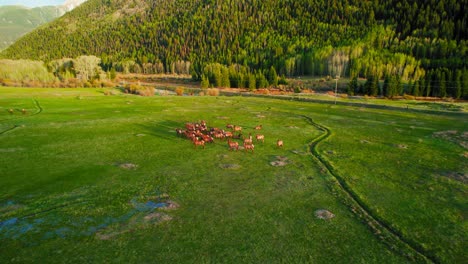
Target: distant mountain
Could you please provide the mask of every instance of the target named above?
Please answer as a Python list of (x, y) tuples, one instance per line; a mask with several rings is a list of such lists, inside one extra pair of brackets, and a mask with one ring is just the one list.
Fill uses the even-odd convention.
[(4, 49), (15, 42), (17, 39), (30, 32), (39, 26), (53, 20), (74, 9), (87, 0), (67, 0), (64, 5), (58, 6), (50, 6), (31, 8), (20, 6), (0, 6), (0, 50)]

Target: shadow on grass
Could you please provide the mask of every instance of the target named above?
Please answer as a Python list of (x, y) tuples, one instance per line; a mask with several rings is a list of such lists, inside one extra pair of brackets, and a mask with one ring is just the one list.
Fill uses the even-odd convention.
[(418, 106), (424, 106), (428, 108), (428, 109), (437, 110), (452, 111), (456, 112), (459, 111), (463, 111), (463, 107), (458, 105), (446, 103), (442, 103), (426, 102), (410, 102), (407, 104)]
[(145, 134), (146, 133), (155, 137), (162, 138), (168, 140), (173, 140), (177, 138), (181, 138), (177, 135), (176, 130), (176, 128), (179, 128), (184, 129), (184, 123), (182, 122), (177, 122), (169, 120), (165, 120), (160, 122), (154, 123), (140, 124), (139, 127), (143, 129)]

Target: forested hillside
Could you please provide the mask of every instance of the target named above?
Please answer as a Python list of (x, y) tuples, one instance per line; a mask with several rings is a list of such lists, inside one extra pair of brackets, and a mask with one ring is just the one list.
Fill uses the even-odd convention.
[(81, 55), (96, 55), (102, 59), (102, 68), (107, 71), (113, 68), (119, 71), (154, 73), (164, 72), (179, 73), (191, 73), (197, 80), (210, 74), (205, 67), (212, 63), (219, 63), (235, 69), (243, 69), (252, 74), (267, 74), (272, 68), (280, 75), (292, 76), (303, 75), (359, 77), (381, 79), (392, 76), (408, 84), (414, 95), (447, 96), (462, 96), (468, 94), (463, 88), (468, 86), (467, 71), (468, 53), (468, 16), (466, 0), (423, 0), (419, 1), (407, 0), (336, 0), (332, 1), (318, 0), (178, 0), (90, 0), (60, 19), (27, 35), (0, 55), (5, 58), (42, 60), (47, 62), (66, 57), (75, 58)]

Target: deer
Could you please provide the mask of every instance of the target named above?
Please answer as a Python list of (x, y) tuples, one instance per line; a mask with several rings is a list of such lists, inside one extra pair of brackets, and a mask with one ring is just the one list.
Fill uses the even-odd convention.
[(254, 151), (254, 145), (252, 144), (248, 144), (244, 143), (244, 149), (247, 153), (248, 150), (251, 150), (252, 154)]
[(262, 129), (262, 125), (259, 125), (255, 127), (255, 130), (261, 130)]
[(242, 127), (240, 126), (234, 126), (234, 130), (235, 132), (240, 131), (238, 132), (242, 131)]
[(198, 146), (202, 146), (204, 150), (205, 146), (205, 141), (201, 140), (199, 140), (196, 138), (195, 137), (193, 141), (195, 148), (198, 148)]
[(26, 112), (26, 108), (25, 110), (24, 108), (20, 111), (24, 114), (26, 114), (27, 110)]
[(279, 139), (277, 141), (277, 147), (280, 148), (281, 147), (282, 149), (283, 145), (283, 141)]
[(194, 131), (195, 129), (195, 125), (191, 123), (186, 123), (185, 125), (186, 129), (190, 131)]
[(257, 143), (259, 141), (263, 141), (261, 142), (264, 143), (264, 135), (262, 135), (259, 134), (257, 135), (256, 136)]
[(202, 135), (203, 142), (204, 141), (207, 143), (213, 143), (214, 141), (212, 137), (208, 135)]
[(182, 129), (176, 128), (175, 130), (178, 136), (182, 136), (184, 133)]
[(249, 137), (244, 139), (244, 145), (247, 144), (252, 144), (253, 143), (251, 134), (249, 132)]
[(230, 124), (226, 124), (226, 128), (229, 129), (233, 129), (234, 127), (234, 125)]
[(232, 138), (233, 137), (233, 133), (229, 131), (223, 131), (225, 137), (228, 138)]
[(10, 114), (13, 114), (14, 112), (14, 110), (12, 109), (10, 109), (8, 110)]
[(235, 149), (237, 152), (239, 147), (239, 146), (238, 142), (232, 142), (228, 137), (228, 144), (229, 148), (231, 151)]
[(224, 133), (220, 132), (216, 132), (215, 134), (214, 132), (214, 137), (217, 139), (223, 139), (224, 137)]

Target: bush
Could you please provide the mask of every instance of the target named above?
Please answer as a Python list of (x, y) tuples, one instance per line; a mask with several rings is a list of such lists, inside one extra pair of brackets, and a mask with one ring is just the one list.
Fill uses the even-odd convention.
[(207, 90), (207, 94), (210, 96), (219, 96), (219, 89), (215, 88), (212, 88)]
[(182, 87), (177, 87), (175, 91), (178, 96), (182, 96), (184, 93), (184, 88)]
[(145, 87), (140, 85), (134, 84), (130, 84), (125, 87), (124, 92), (127, 93), (134, 94), (142, 96), (153, 96), (155, 92), (154, 88), (150, 87)]

